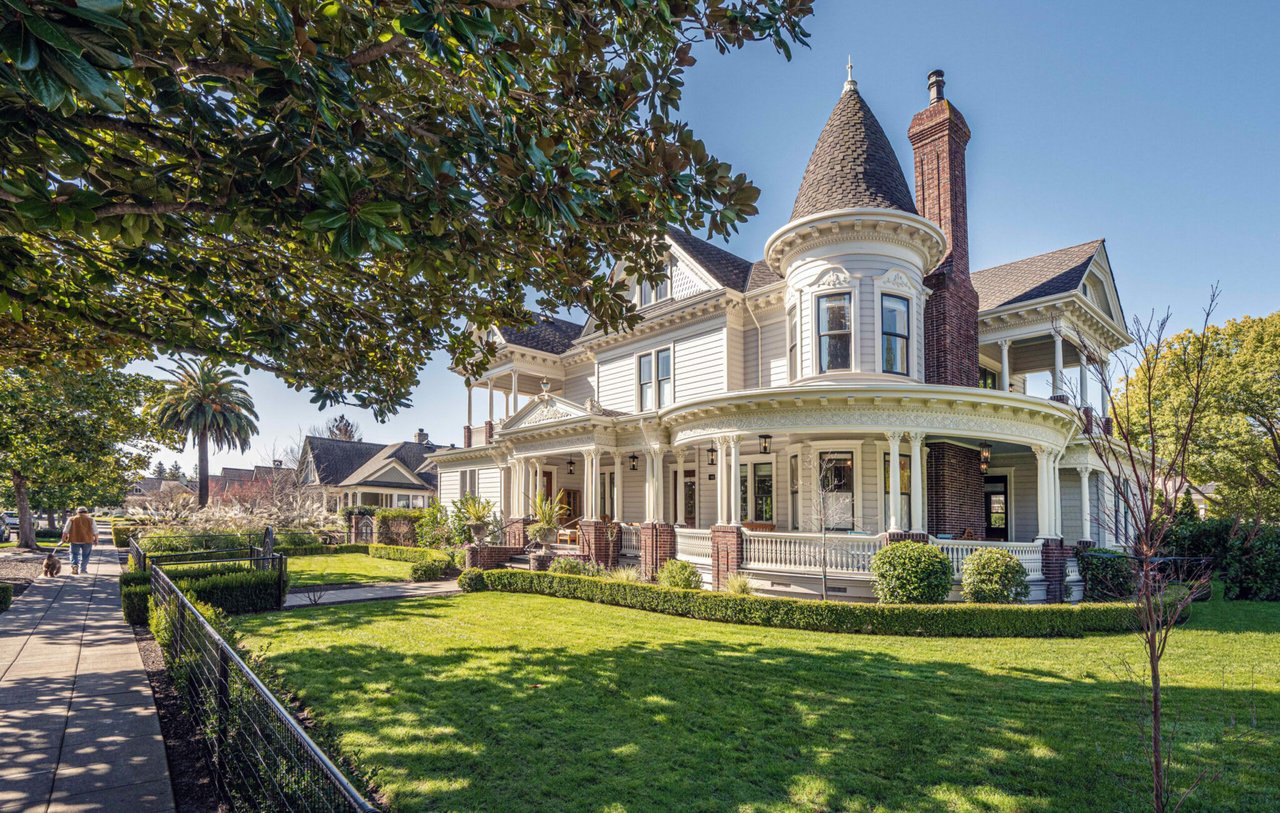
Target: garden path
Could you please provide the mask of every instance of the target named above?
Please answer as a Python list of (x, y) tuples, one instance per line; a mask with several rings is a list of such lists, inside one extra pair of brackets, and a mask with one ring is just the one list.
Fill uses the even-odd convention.
[(101, 541), (95, 547), (87, 573), (72, 577), (68, 560), (58, 578), (39, 578), (0, 617), (0, 812), (27, 811), (46, 813), (113, 811), (144, 813), (175, 810), (164, 745), (152, 693), (134, 635), (121, 615), (118, 577), (121, 569), (115, 548)]
[(377, 600), (450, 595), (460, 592), (456, 580), (435, 582), (401, 582), (363, 585), (356, 587), (331, 587), (321, 591), (306, 591), (290, 592), (285, 603), (285, 609), (290, 609), (318, 605), (334, 605)]

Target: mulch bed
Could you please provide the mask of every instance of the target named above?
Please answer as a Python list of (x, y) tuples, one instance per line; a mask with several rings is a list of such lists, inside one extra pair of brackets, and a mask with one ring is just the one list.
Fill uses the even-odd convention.
[(184, 712), (182, 702), (165, 668), (162, 652), (147, 627), (135, 626), (134, 631), (142, 659), (152, 687), (166, 749), (172, 788), (178, 813), (229, 813), (230, 809), (219, 800), (210, 768), (205, 759), (202, 742), (196, 728)]
[(29, 554), (25, 555), (14, 551), (6, 551), (0, 555), (0, 582), (6, 582), (12, 584), (15, 598), (23, 593), (27, 588), (42, 573), (43, 557)]

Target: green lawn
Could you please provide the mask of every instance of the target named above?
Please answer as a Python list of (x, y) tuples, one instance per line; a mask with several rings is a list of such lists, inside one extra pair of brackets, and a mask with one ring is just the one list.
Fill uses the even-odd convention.
[(301, 556), (289, 556), (288, 563), (291, 587), (321, 584), (373, 583), (410, 580), (412, 563), (375, 558), (361, 553)]
[[(340, 749), (383, 794), (392, 811), (918, 811), (1095, 811), (1142, 811), (1145, 803), (1141, 700), (1124, 664), (1141, 664), (1140, 644), (1133, 635), (1097, 635), (1075, 640), (898, 638), (798, 632), (716, 624), (542, 596), (481, 593), (452, 597), (312, 608), (236, 619), (248, 648), (258, 649), (333, 736)], [(1223, 771), (1184, 811), (1277, 811), (1280, 802), (1280, 604), (1222, 603), (1197, 605), (1190, 626), (1176, 633), (1166, 660), (1166, 702), (1177, 727), (1178, 782), (1205, 763)]]

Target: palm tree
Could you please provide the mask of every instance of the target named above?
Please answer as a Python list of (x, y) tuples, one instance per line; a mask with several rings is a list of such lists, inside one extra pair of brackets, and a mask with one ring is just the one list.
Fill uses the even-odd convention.
[(209, 441), (220, 450), (238, 447), (242, 453), (250, 447), (250, 438), (258, 433), (257, 422), (258, 417), (244, 381), (236, 376), (233, 370), (207, 358), (194, 360), (177, 358), (175, 370), (163, 369), (174, 378), (153, 406), (153, 417), (161, 428), (180, 433), (185, 437), (193, 437), (198, 447), (198, 503), (201, 508), (208, 503)]

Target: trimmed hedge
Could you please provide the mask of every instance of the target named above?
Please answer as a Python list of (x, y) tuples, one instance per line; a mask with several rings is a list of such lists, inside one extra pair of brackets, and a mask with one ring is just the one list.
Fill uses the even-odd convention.
[(136, 540), (140, 533), (146, 526), (136, 524), (113, 522), (111, 530), (112, 542), (116, 548), (128, 548), (131, 541)]
[(675, 559), (670, 559), (662, 565), (657, 574), (657, 580), (660, 585), (667, 587), (697, 590), (702, 588), (703, 580), (701, 572), (692, 564), (686, 561)]
[(123, 614), (126, 622), (132, 625), (142, 626), (149, 624), (149, 609), (151, 593), (150, 584), (124, 585), (122, 579), (121, 592), (121, 601)]
[(334, 545), (320, 544), (298, 545), (278, 545), (274, 547), (273, 552), (289, 556), (300, 556), (345, 554), (350, 553), (369, 554), (369, 544), (338, 544)]
[(1224, 586), (1224, 597), (1230, 600), (1280, 600), (1280, 525), (1264, 525), (1257, 528), (1229, 519), (1212, 519), (1201, 521), (1182, 521), (1175, 526), (1169, 537), (1169, 550), (1173, 555), (1211, 558)]
[[(836, 602), (750, 596), (610, 581), (598, 578), (516, 570), (477, 571), (484, 588), (507, 592), (529, 593), (582, 600), (710, 621), (825, 632), (948, 637), (1078, 637), (1087, 632), (1127, 632), (1135, 628), (1133, 607), (1121, 604), (1085, 604), (1003, 605), (969, 604), (897, 605)], [(459, 582), (465, 592), (474, 592), (477, 576), (467, 571)]]
[(411, 567), (411, 579), (416, 582), (429, 581), (437, 581), (443, 578), (446, 567), (444, 563), (437, 561), (422, 561), (420, 562), (414, 562)]
[(417, 523), (427, 516), (427, 509), (421, 508), (379, 508), (374, 515), (377, 539), (397, 539), (400, 545), (413, 545), (417, 540)]
[(397, 561), (416, 562), (441, 562), (446, 568), (453, 560), (448, 553), (438, 549), (375, 544), (369, 544), (366, 551), (371, 557)]
[(487, 587), (486, 583), (485, 572), (479, 568), (472, 567), (462, 570), (458, 578), (458, 584), (460, 589), (465, 593), (484, 591)]
[(277, 610), (283, 607), (287, 591), (287, 579), (279, 580), (275, 571), (269, 571), (242, 569), (234, 572), (229, 572), (192, 579), (184, 577), (175, 580), (175, 584), (192, 600), (206, 603), (229, 614), (241, 614)]
[(1003, 604), (1024, 602), (1029, 594), (1026, 569), (1017, 558), (1007, 550), (989, 547), (977, 549), (962, 561), (961, 592), (964, 600), (975, 603), (987, 603)]
[(0, 612), (4, 612), (11, 607), (13, 599), (13, 585), (6, 582), (0, 582)]

